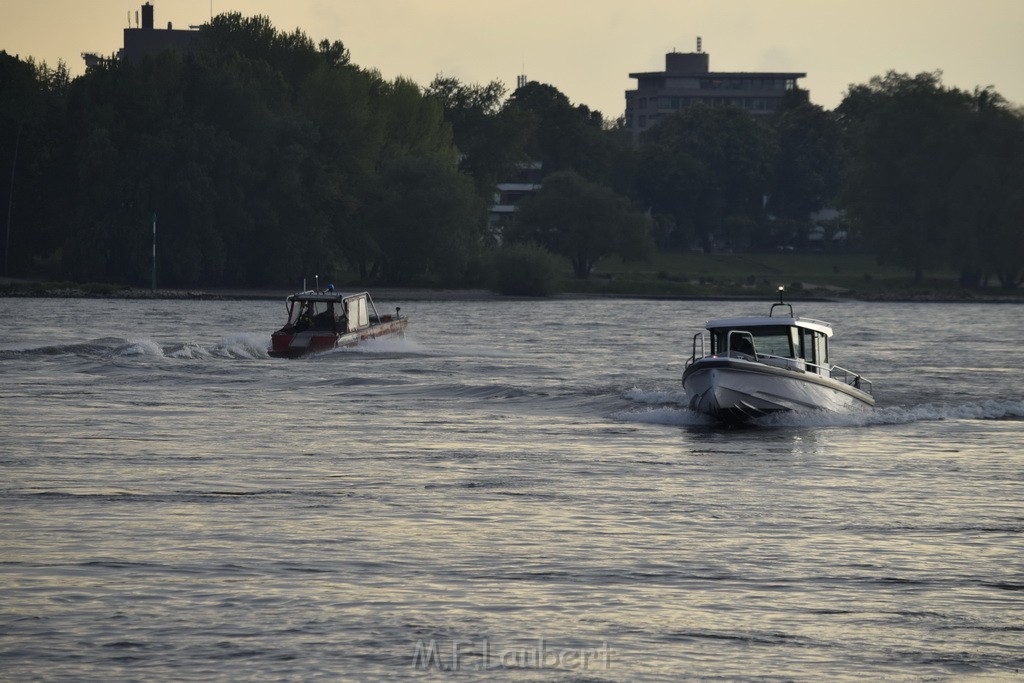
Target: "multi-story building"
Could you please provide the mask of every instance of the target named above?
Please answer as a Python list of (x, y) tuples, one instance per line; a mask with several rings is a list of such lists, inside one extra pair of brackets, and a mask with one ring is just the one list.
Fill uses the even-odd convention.
[(518, 203), (541, 188), (541, 181), (543, 174), (543, 167), (541, 162), (527, 162), (518, 165), (511, 177), (497, 185), (492, 205), (489, 211), (489, 229), (493, 237), (500, 243), (502, 234), (506, 226), (514, 220), (514, 215), (518, 208)]
[(806, 77), (806, 73), (777, 72), (712, 72), (709, 68), (709, 54), (701, 51), (701, 43), (698, 37), (697, 51), (692, 53), (666, 53), (665, 71), (630, 73), (630, 78), (637, 79), (637, 89), (625, 91), (626, 104), (625, 121), (635, 143), (639, 141), (642, 134), (661, 120), (682, 108), (698, 103), (710, 106), (736, 106), (744, 108), (755, 114), (769, 114), (776, 110), (779, 103), (788, 92), (798, 89), (797, 79)]
[[(185, 30), (177, 29), (169, 22), (166, 29), (156, 29), (154, 19), (154, 6), (147, 1), (141, 8), (141, 23), (138, 18), (140, 13), (136, 12), (136, 26), (124, 29), (123, 40), (123, 47), (117, 52), (116, 59), (132, 63), (139, 63), (144, 56), (153, 56), (168, 50), (184, 54), (193, 50), (198, 31), (191, 27)], [(97, 66), (109, 60), (96, 53), (82, 53), (87, 67)]]

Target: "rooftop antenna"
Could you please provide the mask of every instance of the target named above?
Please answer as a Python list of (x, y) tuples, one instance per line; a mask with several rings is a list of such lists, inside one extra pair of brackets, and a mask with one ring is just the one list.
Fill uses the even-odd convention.
[(697, 36), (696, 43), (696, 49), (697, 53), (701, 53), (702, 51), (702, 38), (699, 36)]
[(792, 304), (784, 302), (783, 297), (785, 288), (783, 285), (779, 285), (777, 289), (779, 296), (779, 303), (772, 304), (769, 314), (770, 318), (773, 314), (775, 308), (780, 306), (788, 308), (790, 317), (794, 316)]

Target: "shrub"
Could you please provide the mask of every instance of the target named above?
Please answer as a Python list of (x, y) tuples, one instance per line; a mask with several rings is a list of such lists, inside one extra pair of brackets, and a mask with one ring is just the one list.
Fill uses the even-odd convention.
[(518, 244), (504, 247), (492, 253), (489, 288), (502, 294), (528, 296), (550, 296), (556, 292), (564, 267), (563, 261), (542, 247), (532, 244)]

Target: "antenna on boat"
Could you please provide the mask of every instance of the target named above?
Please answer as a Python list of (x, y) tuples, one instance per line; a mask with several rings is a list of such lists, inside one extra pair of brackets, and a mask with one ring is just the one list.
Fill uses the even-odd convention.
[(779, 285), (777, 289), (779, 296), (779, 302), (772, 305), (769, 314), (770, 318), (773, 314), (775, 308), (780, 306), (787, 307), (789, 310), (790, 317), (794, 316), (792, 305), (784, 302), (783, 297), (785, 289), (784, 285)]
[(320, 291), (319, 288), (319, 276), (315, 274), (315, 289), (318, 293)]

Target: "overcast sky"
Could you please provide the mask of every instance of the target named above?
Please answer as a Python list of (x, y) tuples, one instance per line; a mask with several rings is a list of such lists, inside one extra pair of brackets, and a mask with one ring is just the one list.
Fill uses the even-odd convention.
[[(791, 71), (808, 73), (799, 83), (810, 91), (812, 101), (832, 110), (850, 86), (892, 70), (907, 73), (942, 70), (944, 84), (969, 90), (990, 85), (1010, 101), (1024, 106), (1024, 0), (515, 0), (506, 3), (489, 0), (212, 0), (153, 0), (156, 26), (181, 28), (208, 21), (212, 13), (235, 11), (247, 16), (265, 14), (279, 30), (301, 29), (314, 40), (342, 40), (359, 66), (378, 69), (386, 79), (405, 76), (424, 86), (440, 73), (469, 84), (500, 80), (512, 91), (518, 74), (556, 87), (577, 104), (584, 104), (612, 119), (623, 113), (625, 91), (636, 86), (628, 73), (663, 70), (665, 52), (693, 52), (699, 35), (713, 71)], [(122, 44), (122, 31), (143, 3), (137, 0), (0, 0), (0, 50), (52, 64), (63, 58), (75, 76), (83, 72), (82, 52), (114, 53)]]

